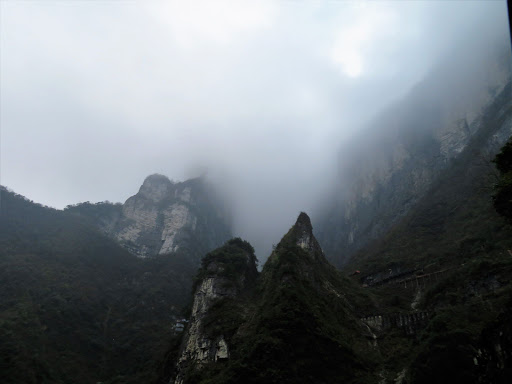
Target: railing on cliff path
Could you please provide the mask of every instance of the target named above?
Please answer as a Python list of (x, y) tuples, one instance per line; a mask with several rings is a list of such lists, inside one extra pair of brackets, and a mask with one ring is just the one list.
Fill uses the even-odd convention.
[(449, 272), (457, 269), (461, 267), (452, 267), (430, 273), (424, 274), (419, 275), (417, 274), (411, 277), (403, 278), (404, 274), (396, 276), (391, 276), (385, 279), (365, 284), (366, 286), (371, 287), (377, 287), (391, 285), (395, 285), (405, 289), (414, 288), (424, 287), (432, 284), (438, 281), (438, 280)]
[(403, 329), (407, 335), (413, 335), (419, 330), (425, 327), (433, 313), (430, 311), (420, 311), (422, 312), (404, 313), (396, 313), (377, 315), (371, 315), (361, 318), (362, 321), (372, 329), (378, 331), (382, 331), (394, 328)]

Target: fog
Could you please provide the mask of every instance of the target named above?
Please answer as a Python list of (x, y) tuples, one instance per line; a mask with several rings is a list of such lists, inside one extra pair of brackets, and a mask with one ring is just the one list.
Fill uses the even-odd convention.
[[(59, 208), (82, 201), (121, 201), (136, 193), (147, 174), (160, 173), (181, 181), (208, 169), (208, 175), (233, 205), (235, 233), (253, 243), (260, 259), (266, 258), (270, 249), (290, 227), (300, 211), (315, 212), (338, 172), (338, 150), (360, 133), (371, 134), (366, 128), (379, 113), (405, 96), (441, 60), (449, 60), (454, 71), (465, 70), (469, 63), (480, 63), (485, 46), (507, 33), (506, 2), (296, 2), (274, 1), (249, 2), (223, 1), (123, 2), (0, 1), (0, 100), (1, 148), (0, 183), (37, 202)], [(448, 81), (431, 86), (434, 93), (446, 94)], [(474, 45), (459, 53), (455, 48), (468, 42)]]

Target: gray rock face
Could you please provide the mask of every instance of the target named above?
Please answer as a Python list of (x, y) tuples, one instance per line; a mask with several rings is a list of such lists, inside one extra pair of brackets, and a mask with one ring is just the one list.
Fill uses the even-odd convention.
[(204, 319), (212, 305), (219, 299), (234, 297), (237, 293), (235, 289), (231, 288), (225, 289), (227, 281), (214, 275), (203, 280), (195, 292), (192, 312), (189, 327), (185, 339), (183, 350), (178, 361), (179, 372), (174, 382), (177, 384), (183, 383), (183, 375), (179, 373), (188, 363), (195, 362), (197, 369), (207, 363), (229, 358), (229, 347), (222, 334), (214, 338), (210, 337), (203, 332), (203, 327)]
[[(355, 155), (352, 149), (347, 148), (347, 156), (340, 152), (340, 169), (338, 183), (318, 223), (317, 236), (328, 256), (337, 266), (343, 265), (349, 257), (371, 241), (383, 235), (396, 223), (427, 193), (443, 170), (460, 155), (472, 140), (479, 140), (481, 152), (485, 154), (496, 152), (512, 134), (510, 84), (511, 73), (509, 59), (503, 62), (491, 55), (470, 72), (458, 74), (455, 68), (439, 69), (412, 91), (404, 101), (380, 116), (366, 133), (350, 144), (351, 148), (359, 148)], [(502, 113), (500, 126), (490, 129), (488, 122), (490, 113), (496, 115)], [(442, 95), (435, 89), (448, 89)], [(446, 81), (446, 87), (441, 86)]]
[(154, 174), (147, 177), (144, 182), (139, 191), (139, 194), (144, 197), (151, 200), (156, 203), (162, 201), (166, 197), (167, 197), (172, 189), (173, 185), (170, 180), (166, 177), (158, 174)]
[(313, 234), (313, 228), (309, 217), (305, 212), (301, 212), (292, 230), (295, 237), (295, 241), (297, 245), (308, 253), (309, 257), (317, 261), (326, 262), (320, 245)]
[(202, 178), (193, 179), (178, 183), (172, 182), (164, 175), (155, 174), (147, 177), (144, 181), (138, 193), (130, 198), (122, 205), (121, 212), (117, 214), (110, 214), (97, 220), (97, 224), (106, 234), (115, 239), (124, 247), (137, 256), (144, 257), (173, 253), (185, 249), (192, 250), (201, 256), (220, 245), (230, 237), (229, 218), (213, 191)]
[[(213, 334), (207, 330), (205, 319), (212, 314), (212, 308), (217, 304), (233, 300), (243, 291), (254, 283), (257, 273), (254, 256), (243, 250), (238, 250), (240, 268), (234, 273), (226, 273), (226, 269), (230, 267), (223, 258), (221, 253), (218, 259), (208, 259), (206, 266), (204, 260), (202, 270), (203, 277), (195, 290), (192, 310), (188, 328), (184, 337), (179, 358), (177, 364), (177, 371), (175, 377), (171, 382), (178, 384), (184, 383), (187, 368), (192, 365), (195, 370), (200, 369), (206, 364), (226, 360), (230, 358), (229, 344), (231, 335), (221, 334)], [(227, 253), (233, 252), (233, 247)]]

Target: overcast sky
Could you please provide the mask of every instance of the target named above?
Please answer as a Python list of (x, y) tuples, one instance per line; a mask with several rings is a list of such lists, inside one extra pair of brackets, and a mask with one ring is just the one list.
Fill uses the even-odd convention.
[(157, 2), (141, 1), (1, 1), (0, 29), (0, 122), (1, 126), (0, 183), (37, 202), (59, 208), (82, 201), (124, 201), (136, 192), (146, 176), (156, 172), (181, 181), (207, 167), (212, 175), (220, 175), (228, 182), (237, 210), (236, 233), (258, 243), (267, 232), (260, 228), (282, 229), (271, 242), (279, 240), (301, 210), (310, 210), (336, 168), (336, 149), (385, 106), (402, 97), (462, 36), (491, 32), (506, 21), (505, 1), (394, 2), (196, 1)]

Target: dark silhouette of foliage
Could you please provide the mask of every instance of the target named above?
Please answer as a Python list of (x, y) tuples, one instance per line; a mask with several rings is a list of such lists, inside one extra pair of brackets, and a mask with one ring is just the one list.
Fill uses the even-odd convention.
[(497, 168), (500, 173), (500, 178), (498, 182), (495, 186), (495, 192), (493, 196), (493, 203), (496, 210), (499, 214), (505, 217), (509, 220), (512, 220), (512, 140), (509, 140), (502, 148), (493, 161), (496, 165)]
[[(3, 383), (119, 383), (152, 382), (158, 373), (158, 362), (163, 360), (169, 342), (173, 340), (174, 319), (190, 301), (190, 289), (197, 266), (185, 252), (144, 260), (138, 259), (101, 233), (84, 218), (71, 212), (61, 211), (36, 204), (2, 187), (0, 213), (0, 343), (0, 370)], [(119, 208), (107, 203), (94, 204), (96, 210)]]

